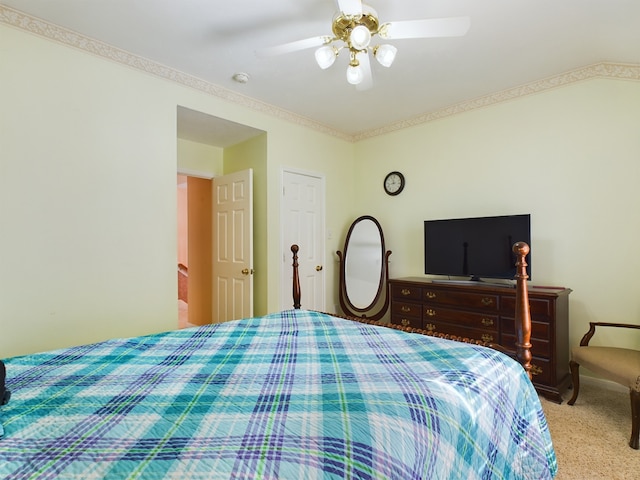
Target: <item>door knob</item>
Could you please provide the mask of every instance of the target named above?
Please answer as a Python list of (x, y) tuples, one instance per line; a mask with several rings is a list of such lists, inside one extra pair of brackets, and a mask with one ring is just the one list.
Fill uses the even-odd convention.
[(245, 268), (240, 272), (244, 275), (254, 274), (254, 270), (252, 269)]
[(315, 267), (316, 271), (320, 271), (324, 268), (320, 265), (318, 265)]

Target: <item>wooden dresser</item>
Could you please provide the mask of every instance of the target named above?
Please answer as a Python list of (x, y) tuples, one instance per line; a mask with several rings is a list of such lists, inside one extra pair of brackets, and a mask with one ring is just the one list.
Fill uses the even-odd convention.
[[(427, 279), (417, 277), (390, 279), (391, 299), (391, 322), (434, 332), (481, 340), (502, 345), (515, 357), (515, 289), (510, 286), (475, 284), (438, 283)], [(550, 400), (562, 403), (562, 392), (570, 385), (568, 327), (568, 298), (571, 290), (567, 288), (530, 287), (528, 292), (532, 322), (531, 342), (533, 383), (538, 392)]]

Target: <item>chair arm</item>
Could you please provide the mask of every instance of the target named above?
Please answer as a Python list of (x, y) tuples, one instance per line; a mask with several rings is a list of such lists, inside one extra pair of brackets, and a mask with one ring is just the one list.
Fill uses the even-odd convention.
[(584, 335), (580, 342), (580, 346), (588, 346), (589, 342), (594, 335), (596, 330), (596, 326), (603, 326), (612, 327), (627, 328), (640, 329), (640, 325), (632, 324), (615, 323), (603, 322), (589, 322), (590, 328), (588, 332)]

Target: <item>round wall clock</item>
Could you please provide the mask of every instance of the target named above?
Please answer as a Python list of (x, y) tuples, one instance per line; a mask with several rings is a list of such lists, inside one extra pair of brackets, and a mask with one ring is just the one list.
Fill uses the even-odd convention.
[(397, 171), (393, 171), (388, 174), (385, 178), (384, 183), (384, 187), (386, 194), (394, 196), (400, 194), (404, 188), (405, 184), (405, 179), (402, 173)]

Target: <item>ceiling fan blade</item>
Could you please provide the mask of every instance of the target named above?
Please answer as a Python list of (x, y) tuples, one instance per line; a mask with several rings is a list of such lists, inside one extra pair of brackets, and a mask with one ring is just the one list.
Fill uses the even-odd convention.
[(470, 26), (470, 17), (450, 17), (446, 18), (429, 19), (389, 22), (381, 27), (379, 34), (382, 38), (391, 39), (425, 38), (442, 37), (462, 36), (466, 34)]
[(361, 0), (337, 0), (338, 7), (341, 12), (347, 15), (352, 15), (356, 16), (358, 15), (362, 15), (363, 10), (362, 8), (362, 4)]
[(330, 41), (332, 37), (326, 36), (318, 36), (287, 43), (275, 46), (263, 48), (256, 51), (256, 55), (260, 58), (275, 56), (324, 45)]
[(367, 90), (373, 87), (373, 80), (371, 67), (369, 55), (367, 51), (358, 53), (356, 57), (358, 60), (363, 73), (363, 79), (360, 83), (356, 85), (356, 90), (362, 91)]

